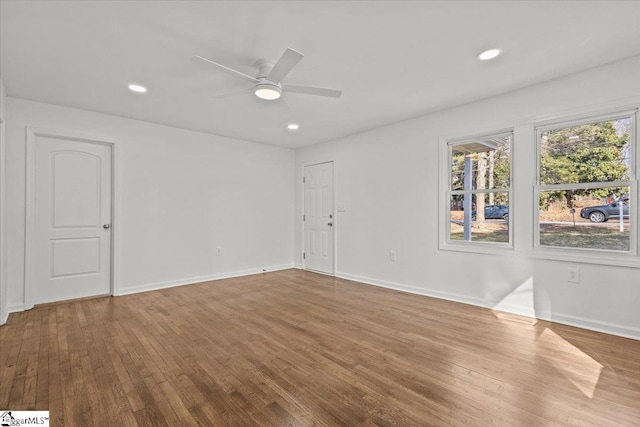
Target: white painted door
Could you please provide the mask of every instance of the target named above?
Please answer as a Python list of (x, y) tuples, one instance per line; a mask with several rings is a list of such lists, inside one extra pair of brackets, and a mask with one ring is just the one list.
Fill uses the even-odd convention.
[(111, 146), (84, 142), (58, 137), (36, 135), (34, 143), (34, 174), (33, 189), (34, 193), (32, 251), (32, 283), (31, 296), (34, 304), (99, 295), (111, 294)]
[(334, 222), (335, 224), (333, 201), (333, 163), (329, 162), (305, 167), (304, 174), (304, 193), (305, 197), (304, 216), (305, 259), (304, 264), (306, 269), (312, 270), (328, 274), (334, 274)]

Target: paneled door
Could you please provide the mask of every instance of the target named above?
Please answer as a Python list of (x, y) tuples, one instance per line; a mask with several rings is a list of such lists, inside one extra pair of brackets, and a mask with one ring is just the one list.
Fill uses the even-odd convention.
[(106, 294), (111, 294), (111, 194), (112, 154), (110, 145), (80, 141), (75, 139), (35, 133), (32, 137), (33, 163), (32, 179), (33, 203), (32, 209), (31, 264), (31, 302), (35, 304)]
[(334, 274), (334, 226), (335, 222), (334, 213), (333, 176), (333, 162), (325, 163), (307, 166), (304, 169), (304, 236), (305, 242), (304, 263), (305, 269), (311, 270), (328, 274)]

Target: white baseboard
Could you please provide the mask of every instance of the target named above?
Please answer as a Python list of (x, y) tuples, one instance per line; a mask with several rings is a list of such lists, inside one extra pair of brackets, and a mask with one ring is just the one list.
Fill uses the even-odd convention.
[(494, 310), (505, 312), (522, 316), (533, 318), (539, 318), (536, 314), (534, 307), (528, 307), (510, 304), (507, 304), (498, 300), (497, 302), (486, 302), (480, 306)]
[(405, 285), (392, 282), (384, 281), (356, 275), (341, 272), (337, 272), (336, 277), (342, 278), (385, 288), (397, 290), (409, 293), (453, 301), (478, 306), (485, 306), (484, 301), (478, 298), (465, 296), (457, 294)]
[(10, 314), (12, 313), (24, 311), (24, 309), (25, 311), (24, 304), (14, 304), (6, 307), (6, 310), (2, 319), (0, 319), (0, 325), (2, 325), (6, 323)]
[[(346, 273), (338, 272), (336, 277), (352, 280), (358, 282), (395, 290), (425, 296), (452, 301), (481, 307), (492, 308), (483, 300), (479, 298), (466, 296), (437, 290), (421, 288), (400, 284), (393, 282), (384, 281)], [(514, 310), (521, 311), (515, 314), (529, 315), (520, 312), (529, 312), (526, 308), (518, 307), (510, 307)]]
[(608, 334), (638, 340), (640, 340), (640, 328), (631, 327), (614, 323), (595, 320), (581, 317), (559, 314), (555, 314), (547, 312), (540, 312), (535, 316), (539, 319), (552, 322)]
[(640, 328), (633, 327), (591, 319), (574, 316), (555, 313), (543, 312), (536, 312), (533, 308), (501, 303), (500, 301), (487, 301), (479, 298), (460, 295), (436, 290), (420, 288), (396, 283), (383, 281), (346, 273), (337, 272), (336, 277), (347, 279), (362, 283), (415, 294), (463, 303), (501, 311), (580, 328), (633, 339), (640, 340)]
[(24, 304), (20, 303), (22, 304), (17, 304), (9, 305), (7, 308), (7, 314), (13, 313), (16, 312), (20, 312), (25, 310), (25, 308)]
[(118, 289), (114, 296), (120, 296), (174, 287), (210, 281), (245, 276), (288, 269), (294, 268), (294, 264), (286, 264), (282, 265), (270, 266), (262, 268), (250, 269), (233, 272), (220, 273), (212, 275), (194, 277), (154, 283)]

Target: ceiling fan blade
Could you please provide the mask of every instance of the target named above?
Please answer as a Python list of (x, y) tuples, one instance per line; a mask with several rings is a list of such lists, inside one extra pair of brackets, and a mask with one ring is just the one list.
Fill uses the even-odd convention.
[(291, 93), (296, 93), (329, 97), (336, 98), (340, 98), (343, 92), (340, 90), (322, 88), (306, 86), (291, 84), (283, 84), (282, 86), (284, 91)]
[(214, 65), (219, 68), (232, 74), (240, 77), (253, 83), (257, 83), (259, 80), (256, 78), (236, 70), (210, 60), (197, 55), (192, 58)]
[(304, 55), (288, 47), (279, 59), (274, 66), (266, 78), (278, 84), (293, 68), (304, 56)]
[(282, 102), (282, 106), (283, 104), (286, 108), (287, 112), (293, 114), (293, 110), (289, 104), (286, 100), (285, 97), (281, 97), (280, 99)]
[(251, 91), (253, 91), (253, 87), (249, 88), (246, 88), (218, 94), (211, 96), (210, 99), (220, 99), (229, 97), (241, 94), (248, 93)]

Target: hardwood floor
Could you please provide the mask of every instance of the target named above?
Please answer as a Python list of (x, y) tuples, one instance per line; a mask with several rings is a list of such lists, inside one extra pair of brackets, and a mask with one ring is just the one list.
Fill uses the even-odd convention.
[(326, 426), (497, 425), (511, 426), (564, 425), (640, 425), (640, 342), (541, 321), (534, 325), (495, 316), (492, 310), (393, 291), (298, 270), (288, 270), (113, 298), (107, 297), (42, 306), (12, 315), (0, 332), (0, 410), (49, 409), (53, 426), (186, 426), (190, 425), (277, 426), (320, 425)]

